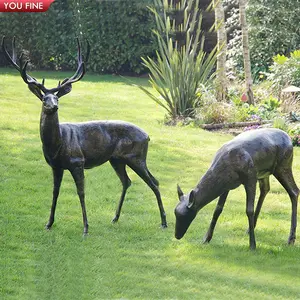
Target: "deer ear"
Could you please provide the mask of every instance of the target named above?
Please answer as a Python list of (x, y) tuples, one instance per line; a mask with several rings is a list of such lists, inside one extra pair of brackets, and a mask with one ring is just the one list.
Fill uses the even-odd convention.
[(179, 185), (177, 183), (177, 189), (178, 197), (181, 202), (182, 199), (180, 198), (184, 195)]
[(32, 84), (28, 84), (28, 87), (31, 92), (35, 95), (42, 101), (43, 99), (43, 95), (41, 91), (36, 85)]
[[(69, 84), (68, 84), (63, 87), (57, 92), (56, 96), (59, 98), (69, 93), (70, 91), (71, 93), (72, 87), (71, 83)], [(64, 82), (63, 80), (62, 85)]]
[(189, 195), (189, 199), (188, 208), (192, 208), (194, 206), (195, 202), (195, 194), (194, 190), (192, 190)]

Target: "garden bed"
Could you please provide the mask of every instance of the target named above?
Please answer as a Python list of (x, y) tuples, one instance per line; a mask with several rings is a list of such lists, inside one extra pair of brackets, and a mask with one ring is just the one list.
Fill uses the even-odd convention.
[(225, 123), (213, 124), (204, 124), (200, 125), (201, 128), (210, 131), (219, 131), (229, 133), (235, 135), (237, 135), (243, 131), (249, 129), (256, 128), (262, 126), (267, 126), (273, 122), (269, 120), (262, 120), (264, 121), (260, 121), (240, 122)]

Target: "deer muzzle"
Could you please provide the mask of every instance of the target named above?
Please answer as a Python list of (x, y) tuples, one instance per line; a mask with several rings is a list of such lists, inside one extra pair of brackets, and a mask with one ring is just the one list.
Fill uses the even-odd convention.
[(48, 105), (44, 105), (44, 112), (47, 114), (51, 114), (55, 113), (58, 109), (58, 105), (54, 105), (50, 106)]

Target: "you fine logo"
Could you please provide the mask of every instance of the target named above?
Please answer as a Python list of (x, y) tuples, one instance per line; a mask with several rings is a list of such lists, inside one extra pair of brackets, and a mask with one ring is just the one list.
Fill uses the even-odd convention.
[(0, 0), (0, 12), (44, 12), (48, 10), (50, 6), (55, 0)]

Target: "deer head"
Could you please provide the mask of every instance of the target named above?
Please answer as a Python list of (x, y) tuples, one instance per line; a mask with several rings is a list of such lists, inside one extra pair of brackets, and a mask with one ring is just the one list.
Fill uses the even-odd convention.
[[(23, 58), (23, 52), (21, 55), (18, 60), (19, 60), (19, 64), (17, 63), (17, 59), (15, 47), (15, 38), (13, 38), (12, 45), (12, 55), (9, 54), (6, 48), (5, 43), (5, 37), (3, 37), (2, 42), (2, 50), (6, 58), (20, 73), (22, 78), (27, 85), (31, 92), (40, 99), (43, 103), (43, 109), (46, 114), (51, 114), (57, 111), (58, 107), (58, 99), (63, 96), (70, 92), (72, 88), (72, 84), (80, 80), (84, 76), (85, 72), (85, 63), (82, 56), (80, 43), (77, 37), (78, 50), (78, 54), (77, 58), (78, 64), (77, 70), (73, 76), (69, 78), (65, 78), (62, 82), (59, 82), (57, 87), (51, 89), (47, 89), (44, 84), (45, 84), (45, 79), (42, 80), (42, 83), (38, 82), (35, 78), (27, 74), (26, 70), (29, 60), (24, 63)], [(85, 58), (87, 63), (90, 51), (90, 46), (87, 40), (87, 53)]]
[(177, 190), (179, 201), (179, 202), (175, 209), (176, 222), (175, 229), (175, 236), (177, 239), (181, 239), (184, 235), (189, 227), (191, 223), (194, 219), (196, 217), (197, 211), (193, 209), (194, 203), (195, 192), (192, 190), (189, 194), (185, 195), (184, 194), (178, 184), (177, 186)]

